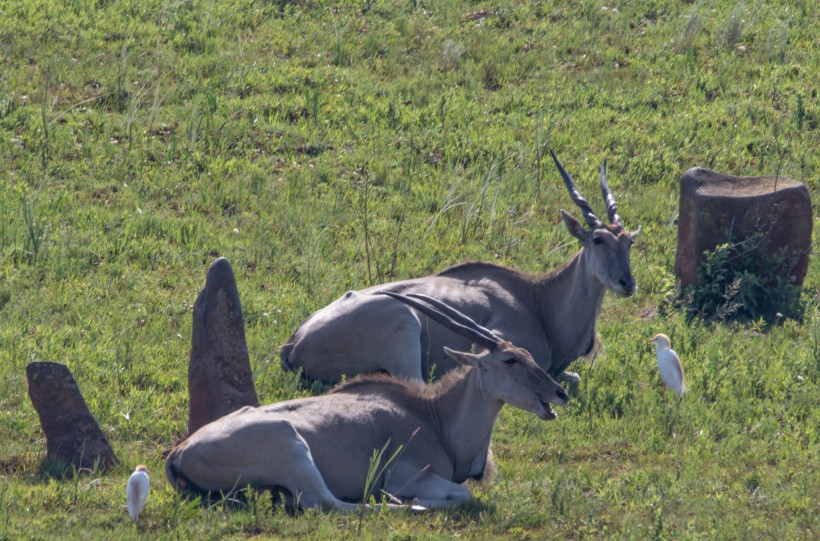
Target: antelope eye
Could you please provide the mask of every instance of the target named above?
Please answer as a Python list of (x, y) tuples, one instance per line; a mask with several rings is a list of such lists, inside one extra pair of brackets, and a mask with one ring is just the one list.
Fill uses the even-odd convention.
[(509, 358), (504, 361), (505, 364), (509, 365), (513, 365), (517, 363), (517, 360), (513, 358)]
[(593, 239), (592, 239), (594, 244), (602, 244), (603, 242), (601, 238), (599, 237), (593, 237)]

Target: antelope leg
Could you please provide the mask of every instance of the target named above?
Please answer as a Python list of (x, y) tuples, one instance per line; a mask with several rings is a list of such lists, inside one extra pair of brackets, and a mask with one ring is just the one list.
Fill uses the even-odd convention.
[(564, 381), (570, 384), (580, 384), (581, 378), (579, 374), (575, 372), (568, 371), (564, 371), (559, 377)]
[(399, 464), (392, 473), (387, 485), (387, 491), (406, 500), (414, 500), (417, 505), (429, 509), (447, 508), (466, 503), (472, 500), (472, 496), (468, 489), (461, 485), (445, 479), (438, 475), (410, 465)]
[[(168, 458), (167, 472), (173, 485), (178, 486), (180, 477), (201, 491), (225, 493), (250, 486), (264, 488), (281, 487), (289, 492), (296, 507), (350, 512), (358, 510), (360, 506), (341, 501), (331, 493), (314, 461), (307, 443), (291, 423), (285, 420), (258, 422), (255, 408), (245, 408), (202, 428), (172, 451)], [(231, 423), (226, 429), (224, 423)]]

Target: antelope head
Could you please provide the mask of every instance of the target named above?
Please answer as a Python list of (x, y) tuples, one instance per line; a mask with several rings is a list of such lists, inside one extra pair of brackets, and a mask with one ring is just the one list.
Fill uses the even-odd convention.
[(637, 292), (637, 285), (630, 268), (630, 251), (640, 231), (640, 227), (632, 233), (625, 229), (617, 212), (617, 205), (606, 180), (606, 159), (602, 165), (600, 179), (600, 188), (606, 207), (609, 224), (604, 223), (596, 217), (589, 202), (581, 196), (573, 180), (563, 167), (552, 150), (550, 152), (570, 195), (574, 202), (581, 210), (582, 214), (590, 229), (586, 229), (581, 223), (566, 211), (561, 210), (562, 219), (570, 233), (580, 241), (589, 258), (590, 269), (593, 276), (603, 285), (619, 296), (628, 297)]
[(567, 405), (569, 398), (567, 392), (535, 362), (529, 352), (504, 340), (456, 309), (436, 299), (420, 294), (411, 293), (404, 295), (385, 290), (380, 292), (415, 308), (432, 319), (484, 348), (478, 353), (461, 352), (445, 347), (445, 352), (460, 364), (473, 367), (479, 373), (480, 387), (487, 397), (533, 413), (543, 420), (552, 420), (558, 416), (549, 404)]

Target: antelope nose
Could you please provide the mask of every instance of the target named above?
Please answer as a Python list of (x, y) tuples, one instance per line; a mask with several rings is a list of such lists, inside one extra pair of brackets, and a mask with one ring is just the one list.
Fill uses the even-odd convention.
[(636, 283), (634, 279), (630, 273), (626, 273), (619, 279), (619, 283), (627, 295), (633, 294), (637, 289)]

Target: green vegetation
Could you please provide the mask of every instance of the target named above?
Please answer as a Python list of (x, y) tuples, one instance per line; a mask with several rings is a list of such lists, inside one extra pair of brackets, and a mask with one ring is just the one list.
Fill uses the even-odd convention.
[[(317, 1), (19, 0), (0, 4), (0, 509), (0, 538), (345, 538), (350, 539), (753, 538), (810, 539), (820, 536), (820, 272), (812, 261), (801, 300), (808, 306), (802, 321), (727, 323), (688, 320), (683, 310), (658, 310), (675, 292), (673, 264), (679, 180), (688, 167), (701, 166), (736, 175), (782, 174), (805, 182), (815, 201), (820, 200), (818, 101), (820, 18), (813, 2), (773, 0), (763, 7), (742, 1), (529, 2), (521, 1)], [(208, 506), (178, 498), (163, 478), (162, 455), (185, 431), (192, 304), (214, 256), (228, 256), (237, 275), (257, 391), (268, 402), (305, 394), (296, 377), (279, 370), (277, 349), (307, 315), (353, 287), (430, 273), (467, 259), (491, 260), (535, 273), (556, 267), (578, 248), (559, 220), (558, 208), (574, 210), (546, 153), (553, 147), (597, 210), (604, 211), (594, 184), (603, 158), (626, 226), (644, 226), (632, 260), (640, 291), (630, 300), (607, 295), (599, 324), (603, 346), (592, 359), (573, 365), (583, 378), (556, 422), (546, 423), (506, 407), (493, 438), (497, 478), (471, 487), (478, 500), (467, 508), (418, 516), (382, 514), (360, 517), (273, 513), (267, 496), (250, 497), (244, 510), (222, 501)], [(59, 479), (40, 470), (46, 444), (27, 394), (24, 366), (39, 359), (66, 363), (123, 463), (117, 471)], [(646, 338), (665, 331), (682, 360), (690, 392), (681, 399), (663, 389)], [(125, 481), (140, 461), (152, 470), (152, 493), (139, 526), (125, 512)]]
[(763, 318), (771, 323), (785, 317), (798, 319), (802, 317), (801, 288), (795, 285), (790, 275), (784, 275), (782, 268), (794, 268), (794, 258), (786, 258), (781, 253), (771, 254), (757, 247), (764, 233), (756, 233), (731, 244), (724, 243), (707, 252), (703, 264), (699, 265), (697, 285), (681, 286), (675, 302), (693, 317), (717, 318), (722, 320)]

